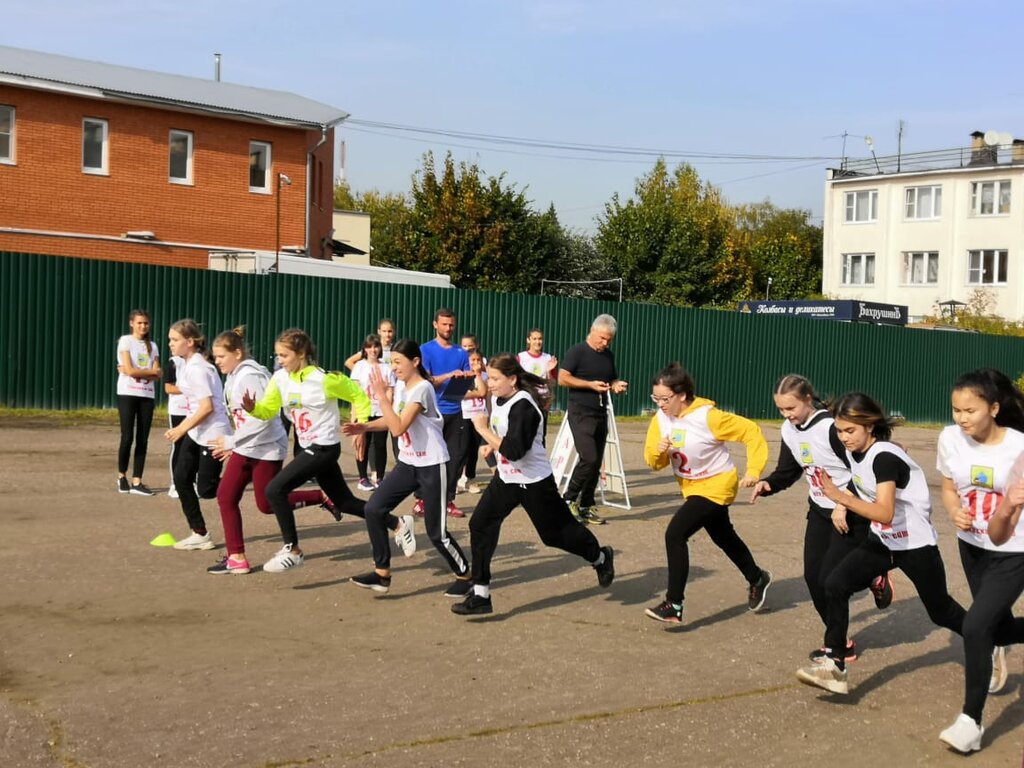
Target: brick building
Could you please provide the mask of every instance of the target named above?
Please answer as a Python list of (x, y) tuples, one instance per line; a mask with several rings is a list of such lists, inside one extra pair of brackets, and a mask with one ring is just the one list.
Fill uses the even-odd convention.
[(272, 251), (299, 245), (310, 257), (330, 259), (333, 204), (334, 127), (348, 117), (344, 111), (289, 93), (124, 67), (0, 46), (0, 250), (62, 255), (206, 268), (210, 251)]

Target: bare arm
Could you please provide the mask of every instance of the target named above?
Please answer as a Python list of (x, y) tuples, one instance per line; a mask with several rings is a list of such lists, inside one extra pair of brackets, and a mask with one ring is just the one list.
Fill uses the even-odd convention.
[(1019, 482), (1010, 486), (989, 522), (988, 527), (988, 532), (990, 539), (997, 547), (1008, 541), (1020, 520), (1024, 503), (1024, 482)]

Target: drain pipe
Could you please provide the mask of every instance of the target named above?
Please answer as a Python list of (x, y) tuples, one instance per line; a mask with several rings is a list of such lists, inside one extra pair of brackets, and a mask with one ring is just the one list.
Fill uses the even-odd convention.
[[(307, 255), (313, 257), (311, 252), (310, 233), (310, 209), (312, 204), (313, 194), (313, 171), (314, 153), (327, 142), (327, 137), (328, 125), (321, 125), (321, 137), (317, 144), (312, 147), (307, 154), (307, 188), (305, 218), (305, 242)], [(315, 258), (320, 258), (321, 254)]]

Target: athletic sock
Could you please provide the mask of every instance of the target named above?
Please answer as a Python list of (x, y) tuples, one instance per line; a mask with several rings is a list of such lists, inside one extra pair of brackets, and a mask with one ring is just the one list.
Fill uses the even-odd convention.
[(605, 554), (603, 550), (601, 550), (598, 558), (594, 561), (592, 561), (592, 565), (597, 566), (602, 565), (605, 561)]
[(474, 594), (480, 597), (485, 598), (490, 598), (490, 590), (489, 585), (474, 584), (473, 588)]

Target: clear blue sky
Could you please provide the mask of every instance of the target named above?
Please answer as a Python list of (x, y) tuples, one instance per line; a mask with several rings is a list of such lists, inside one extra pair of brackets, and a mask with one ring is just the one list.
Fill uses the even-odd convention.
[[(993, 129), (1024, 137), (1020, 53), (1021, 5), (1004, 0), (970, 3), (941, 0), (640, 0), (489, 1), (288, 3), (265, 0), (105, 0), (97, 4), (57, 0), (28, 0), (6, 4), (0, 29), (1, 44), (192, 76), (213, 77), (212, 53), (223, 53), (222, 79), (249, 85), (293, 91), (346, 110), (360, 120), (554, 141), (710, 153), (736, 153), (798, 157), (840, 156), (842, 131), (849, 131), (848, 155), (866, 156), (862, 135), (873, 135), (878, 155), (895, 154), (897, 120), (905, 119), (904, 152), (966, 146), (970, 131)], [(347, 148), (346, 176), (355, 190), (406, 191), (426, 149), (477, 162), (488, 174), (504, 173), (542, 210), (553, 202), (564, 224), (589, 231), (613, 192), (627, 197), (654, 160), (617, 157), (565, 159), (569, 151), (496, 146), (467, 140), (388, 135), (352, 125), (337, 131)], [(730, 162), (693, 161), (702, 178), (720, 186), (731, 203), (770, 200), (821, 215), (824, 169), (836, 161)]]

